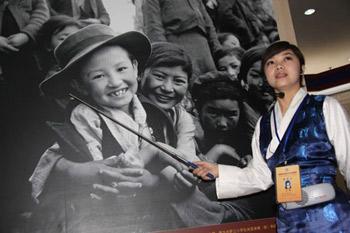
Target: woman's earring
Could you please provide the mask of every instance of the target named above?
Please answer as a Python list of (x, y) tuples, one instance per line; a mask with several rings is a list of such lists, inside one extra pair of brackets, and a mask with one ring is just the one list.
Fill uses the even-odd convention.
[(139, 82), (141, 82), (141, 77), (139, 75), (137, 78), (138, 83)]

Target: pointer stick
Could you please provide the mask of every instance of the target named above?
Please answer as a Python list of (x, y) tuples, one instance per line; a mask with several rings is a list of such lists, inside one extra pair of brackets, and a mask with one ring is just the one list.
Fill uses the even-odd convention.
[[(156, 147), (170, 156), (176, 160), (189, 167), (193, 169), (194, 169), (198, 168), (199, 167), (195, 164), (187, 160), (181, 156), (171, 151), (165, 147), (156, 142), (155, 142), (148, 138), (126, 125), (115, 119), (114, 119), (95, 107), (76, 96), (70, 93), (69, 92), (69, 96), (74, 99), (83, 104), (89, 107), (110, 120), (136, 135), (150, 144)], [(212, 180), (216, 178), (210, 173), (209, 172), (206, 176)]]

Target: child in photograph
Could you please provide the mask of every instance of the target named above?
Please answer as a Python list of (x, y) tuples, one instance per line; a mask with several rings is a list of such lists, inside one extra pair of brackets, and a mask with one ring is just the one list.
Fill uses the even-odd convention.
[[(40, 197), (41, 206), (50, 213), (40, 212), (52, 221), (43, 221), (44, 225), (49, 223), (62, 225), (64, 221), (72, 231), (94, 232), (102, 221), (112, 220), (108, 228), (125, 232), (138, 230), (147, 231), (178, 227), (192, 226), (197, 224), (218, 223), (217, 218), (208, 218), (213, 214), (222, 215), (222, 207), (207, 199), (194, 185), (195, 177), (183, 166), (137, 136), (83, 104), (79, 104), (72, 107), (68, 122), (73, 128), (76, 137), (71, 137), (72, 131), (59, 134), (60, 138), (59, 143), (54, 145), (46, 151), (40, 160), (31, 178), (34, 199)], [(55, 55), (62, 69), (41, 83), (41, 88), (44, 93), (58, 97), (70, 92), (82, 98), (106, 114), (128, 126), (151, 140), (152, 133), (148, 126), (146, 112), (136, 94), (138, 69), (143, 66), (151, 50), (147, 38), (138, 32), (130, 32), (115, 36), (109, 27), (102, 25), (92, 25), (84, 28), (66, 38), (55, 50)], [(66, 214), (62, 212), (50, 212), (53, 200), (45, 207), (48, 199), (44, 197), (51, 185), (58, 186), (60, 178), (63, 184), (66, 198), (55, 198), (58, 203), (63, 201), (74, 207), (68, 221), (64, 219)], [(203, 216), (202, 211), (197, 211), (199, 218), (192, 212), (189, 217), (188, 211), (189, 207), (208, 208)], [(79, 158), (72, 156), (74, 147), (66, 151), (67, 144), (77, 146), (81, 153)], [(97, 200), (96, 204), (91, 203), (91, 198)], [(41, 219), (39, 212), (34, 219)], [(57, 191), (52, 193), (59, 195)]]
[(247, 95), (246, 101), (243, 102), (245, 112), (247, 116), (248, 125), (250, 126), (246, 132), (250, 139), (252, 138), (254, 131), (255, 126), (260, 116), (268, 111), (275, 99), (275, 95), (272, 89), (268, 84), (264, 75), (261, 70), (261, 62), (262, 56), (265, 51), (267, 47), (263, 46), (255, 46), (245, 51), (242, 58), (241, 63), (240, 71), (238, 77), (239, 80), (246, 91)]
[[(245, 118), (245, 113), (243, 110), (244, 92), (239, 82), (230, 80), (229, 75), (225, 72), (213, 72), (212, 74), (208, 73), (201, 78), (201, 82), (194, 83), (192, 93), (199, 113), (200, 121), (204, 131), (204, 139), (195, 138), (201, 153), (199, 156), (205, 161), (208, 161), (240, 167), (246, 167), (252, 158), (250, 144), (250, 138), (246, 137), (245, 132), (247, 129)], [(220, 200), (220, 203), (227, 208), (223, 222), (240, 221), (249, 219), (264, 218), (275, 216), (273, 194), (273, 188), (268, 191), (262, 192), (250, 196), (224, 200)], [(204, 187), (204, 191), (209, 191), (208, 187)], [(215, 186), (212, 181), (212, 186)]]
[(248, 129), (245, 124), (245, 114), (243, 110), (243, 102), (245, 97), (245, 93), (237, 80), (232, 81), (228, 73), (215, 71), (200, 76), (200, 79), (195, 82), (192, 88), (192, 93), (199, 115), (200, 122), (204, 132), (204, 138), (195, 138), (201, 153), (206, 157), (206, 160), (216, 162), (224, 161), (233, 165), (240, 166), (245, 166), (249, 161), (251, 157), (250, 141), (243, 132)]
[(214, 56), (218, 72), (219, 71), (223, 71), (227, 72), (230, 76), (231, 80), (237, 80), (241, 64), (241, 61), (244, 51), (243, 49), (239, 47), (234, 47), (236, 48), (225, 48), (217, 51)]
[[(78, 146), (82, 148), (84, 158), (78, 162), (72, 159), (72, 150), (66, 152), (62, 143), (55, 144), (44, 153), (30, 179), (32, 183), (34, 198), (38, 198), (42, 191), (47, 191), (48, 182), (61, 178), (65, 188), (77, 193), (68, 195), (72, 200), (67, 201), (75, 207), (67, 224), (69, 229), (76, 231), (91, 227), (90, 232), (96, 231), (99, 224), (90, 224), (102, 221), (101, 217), (105, 214), (116, 219), (112, 227), (131, 227), (127, 230), (139, 228), (147, 231), (151, 229), (160, 229), (178, 222), (173, 218), (169, 217), (170, 210), (164, 206), (159, 185), (162, 181), (158, 171), (167, 166), (156, 158), (157, 154), (155, 148), (137, 136), (83, 104), (79, 104), (73, 107), (69, 117), (69, 123), (82, 141)], [(137, 32), (131, 32), (117, 35), (106, 25), (92, 25), (84, 28), (66, 38), (54, 51), (59, 64), (62, 69), (42, 82), (40, 86), (45, 94), (58, 97), (73, 93), (87, 101), (106, 114), (118, 120), (151, 140), (151, 133), (147, 125), (145, 111), (136, 95), (138, 68), (143, 66), (149, 55), (151, 50), (148, 39), (142, 34)], [(106, 199), (110, 206), (105, 206), (106, 202), (102, 204), (94, 206), (100, 216), (91, 213), (91, 198), (99, 200)], [(64, 219), (57, 218), (56, 213), (49, 212), (49, 217), (56, 224), (60, 224), (60, 220), (65, 222), (63, 213), (57, 213)], [(174, 177), (176, 185), (181, 186), (181, 173)], [(162, 221), (160, 222), (154, 220), (155, 215)], [(135, 216), (143, 217), (142, 221), (138, 220)], [(169, 195), (164, 195), (167, 199), (169, 202)], [(71, 139), (65, 142), (74, 143)], [(111, 203), (109, 198), (115, 198)], [(134, 198), (132, 202), (126, 199)], [(60, 137), (67, 137), (66, 133)], [(121, 217), (122, 212), (126, 215)], [(116, 215), (113, 211), (120, 213)], [(163, 203), (162, 208), (159, 203)], [(149, 210), (154, 207), (154, 211)], [(129, 220), (125, 221), (126, 216)]]
[(226, 32), (222, 32), (224, 33), (218, 33), (218, 39), (223, 48), (230, 48), (241, 47), (240, 41), (239, 40), (234, 34)]
[[(82, 28), (82, 25), (75, 19), (71, 17), (64, 15), (56, 15), (49, 18), (49, 20), (45, 22), (38, 32), (38, 57), (39, 65), (41, 73), (41, 81), (50, 76), (59, 70), (60, 68), (54, 56), (54, 50), (66, 37)], [(69, 101), (68, 96), (63, 98), (46, 98), (48, 109), (50, 114), (48, 118), (52, 120), (62, 121), (64, 119), (64, 115), (65, 109)]]
[(40, 63), (43, 76), (49, 76), (56, 72), (59, 68), (54, 56), (54, 50), (66, 37), (82, 28), (82, 25), (75, 19), (71, 17), (64, 15), (56, 15), (49, 18), (49, 20), (44, 23), (40, 29), (38, 33), (38, 38), (37, 40), (40, 47), (41, 55)]

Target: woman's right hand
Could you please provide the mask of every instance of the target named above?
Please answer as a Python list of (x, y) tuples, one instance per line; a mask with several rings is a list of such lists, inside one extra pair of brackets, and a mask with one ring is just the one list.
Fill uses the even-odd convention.
[(211, 173), (215, 178), (219, 177), (219, 173), (218, 164), (202, 161), (196, 161), (198, 162), (193, 162), (199, 167), (192, 171), (193, 174), (201, 178), (202, 179), (207, 181), (212, 180), (211, 178), (206, 175), (209, 173)]

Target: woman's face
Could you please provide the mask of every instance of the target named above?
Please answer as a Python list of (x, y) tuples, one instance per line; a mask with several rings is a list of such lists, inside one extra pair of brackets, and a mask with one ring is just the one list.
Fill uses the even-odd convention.
[(181, 66), (176, 66), (174, 67), (155, 67), (146, 69), (143, 76), (143, 81), (141, 85), (142, 93), (157, 105), (162, 108), (167, 110), (173, 107), (181, 101), (185, 95), (187, 91), (188, 87), (188, 75)]
[(53, 33), (53, 34), (51, 37), (51, 48), (49, 49), (53, 50), (67, 37), (80, 29), (78, 26), (74, 25), (68, 25), (62, 29)]
[(132, 62), (129, 57), (129, 55), (126, 50), (118, 46), (107, 46), (99, 49), (89, 56), (82, 66), (80, 74), (82, 87), (94, 101), (98, 105), (103, 108), (119, 109), (129, 114), (129, 105), (133, 97), (137, 90), (137, 61)]
[(301, 74), (302, 68), (299, 60), (292, 50), (288, 49), (281, 52), (268, 59), (264, 66), (265, 75), (270, 86), (276, 90), (280, 91), (297, 90), (300, 88), (300, 82), (299, 82)]

